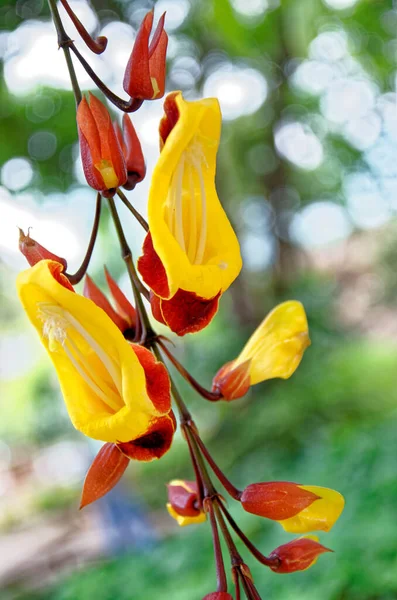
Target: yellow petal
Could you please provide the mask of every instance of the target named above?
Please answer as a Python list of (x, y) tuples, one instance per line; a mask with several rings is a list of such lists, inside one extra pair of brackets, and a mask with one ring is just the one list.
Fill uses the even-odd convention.
[(17, 284), (20, 300), (30, 320), (36, 329), (55, 367), (69, 414), (74, 426), (87, 436), (108, 442), (127, 442), (143, 435), (147, 430), (156, 412), (146, 393), (145, 373), (133, 351), (111, 319), (90, 300), (63, 287), (52, 275), (51, 267), (58, 264), (51, 261), (41, 261), (33, 267), (19, 274)]
[(174, 98), (179, 112), (178, 121), (167, 138), (153, 173), (148, 205), (148, 219), (154, 247), (166, 271), (170, 293), (168, 298), (172, 297), (178, 289), (194, 292), (201, 297), (210, 298), (227, 289), (240, 272), (242, 264), (238, 240), (217, 196), (215, 184), (216, 156), (220, 138), (221, 116), (218, 101), (214, 99), (206, 99), (193, 102), (186, 102), (179, 91)]
[(166, 506), (170, 516), (174, 518), (180, 526), (185, 526), (193, 524), (198, 524), (203, 522), (206, 520), (206, 516), (204, 512), (203, 512), (196, 516), (192, 517), (179, 515), (173, 508), (170, 503), (167, 503)]
[[(340, 493), (334, 490), (317, 486), (306, 486), (300, 485), (301, 488), (317, 495), (319, 499), (315, 500), (312, 504), (293, 517), (280, 521), (279, 522), (285, 530), (291, 533), (306, 533), (312, 531), (329, 531), (342, 513), (344, 506), (344, 498)], [(306, 536), (313, 540), (313, 536)]]
[(292, 375), (298, 366), (305, 350), (310, 344), (306, 314), (301, 303), (297, 301), (287, 301), (277, 306), (270, 312), (251, 337), (235, 362), (235, 366), (251, 359), (250, 371), (251, 385), (273, 378), (280, 378), (287, 379)]

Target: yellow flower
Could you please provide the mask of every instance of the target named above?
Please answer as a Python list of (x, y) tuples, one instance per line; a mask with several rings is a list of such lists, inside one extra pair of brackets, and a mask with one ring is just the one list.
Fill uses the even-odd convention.
[[(150, 448), (150, 441), (160, 442), (154, 434), (156, 422), (164, 429), (164, 417), (172, 419), (168, 377), (164, 376), (164, 366), (156, 362), (152, 354), (146, 350), (148, 357), (138, 358), (133, 346), (127, 342), (118, 328), (102, 309), (98, 307), (90, 300), (75, 293), (62, 274), (62, 264), (44, 259), (31, 268), (19, 274), (17, 281), (19, 297), (30, 320), (36, 329), (55, 367), (69, 414), (74, 426), (87, 436), (108, 442), (133, 442), (139, 446), (139, 440), (143, 440), (144, 449)], [(159, 370), (160, 389), (154, 390), (146, 378), (146, 370)], [(153, 455), (148, 457), (146, 452), (145, 460), (162, 455), (158, 448), (152, 447)], [(129, 451), (128, 455), (134, 458), (134, 451)], [(147, 367), (141, 365), (146, 360)], [(146, 434), (151, 438), (144, 440)]]
[[(206, 325), (216, 312), (219, 297), (231, 284), (240, 272), (242, 264), (238, 240), (218, 198), (215, 185), (216, 156), (220, 138), (221, 116), (218, 101), (214, 99), (206, 99), (193, 102), (186, 102), (179, 91), (167, 96), (164, 106), (166, 114), (160, 125), (162, 151), (153, 173), (148, 206), (149, 232), (144, 245), (144, 253), (137, 265), (143, 278), (157, 297), (156, 317), (165, 322), (175, 331), (180, 334), (198, 330)], [(209, 311), (204, 302), (214, 302), (214, 310)], [(204, 309), (205, 315), (202, 324), (197, 325)], [(185, 310), (189, 312), (185, 319), (179, 313)], [(195, 300), (196, 304), (192, 313), (192, 304)], [(173, 298), (175, 303), (167, 305)]]
[(316, 495), (318, 498), (311, 504), (292, 517), (278, 521), (285, 531), (292, 533), (305, 533), (313, 531), (324, 531), (328, 532), (333, 526), (341, 514), (343, 510), (345, 502), (343, 496), (338, 492), (334, 490), (317, 486), (298, 485), (301, 489)]
[(226, 399), (234, 399), (245, 394), (250, 386), (272, 378), (289, 378), (297, 368), (305, 350), (310, 344), (306, 314), (301, 303), (297, 301), (287, 301), (275, 307), (262, 322), (248, 341), (238, 358), (224, 365), (218, 372), (213, 381), (213, 391), (218, 392)]

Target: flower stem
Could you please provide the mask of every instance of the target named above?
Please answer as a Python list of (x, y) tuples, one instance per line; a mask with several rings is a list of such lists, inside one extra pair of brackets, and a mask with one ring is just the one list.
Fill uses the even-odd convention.
[(149, 227), (147, 222), (146, 221), (142, 216), (134, 207), (127, 198), (120, 188), (117, 189), (117, 194), (122, 201), (125, 205), (130, 211), (146, 232), (150, 231), (149, 230)]
[(178, 371), (201, 396), (208, 400), (212, 402), (219, 401), (223, 396), (219, 393), (215, 393), (211, 392), (202, 386), (197, 381), (183, 366), (169, 350), (165, 344), (161, 341), (159, 341), (159, 344), (169, 360), (174, 366)]
[(71, 284), (75, 285), (81, 281), (87, 270), (89, 265), (95, 244), (97, 236), (99, 226), (101, 210), (101, 202), (102, 198), (100, 193), (97, 194), (96, 204), (95, 215), (90, 238), (86, 254), (81, 265), (77, 271), (73, 274), (65, 273)]
[(95, 41), (85, 28), (74, 12), (71, 8), (67, 0), (60, 0), (63, 6), (73, 23), (81, 37), (89, 49), (96, 54), (102, 54), (106, 48), (107, 44), (107, 38), (103, 36), (99, 37)]
[(67, 34), (65, 30), (57, 7), (56, 0), (48, 0), (49, 5), (55, 27), (57, 32), (58, 40), (58, 46), (63, 50), (75, 98), (77, 106), (81, 102), (82, 96), (73, 64), (70, 52), (70, 48), (74, 44)]
[(119, 217), (115, 203), (113, 198), (108, 198), (108, 202), (120, 245), (122, 257), (126, 264), (131, 283), (133, 290), (136, 307), (139, 318), (137, 324), (136, 341), (143, 344), (146, 340), (154, 335), (150, 323), (147, 313), (142, 300), (141, 294), (148, 298), (149, 294), (138, 278), (133, 262), (131, 250), (125, 237), (124, 231)]
[(194, 431), (193, 433), (196, 441), (202, 453), (213, 471), (223, 486), (227, 491), (231, 497), (238, 501), (241, 499), (242, 492), (235, 487), (228, 479), (217, 465), (206, 447), (202, 441), (198, 433)]
[(207, 503), (208, 505), (208, 510), (211, 526), (213, 540), (215, 559), (216, 564), (217, 586), (217, 592), (227, 592), (227, 582), (223, 558), (220, 542), (219, 533), (216, 519), (215, 517), (213, 504), (211, 501)]

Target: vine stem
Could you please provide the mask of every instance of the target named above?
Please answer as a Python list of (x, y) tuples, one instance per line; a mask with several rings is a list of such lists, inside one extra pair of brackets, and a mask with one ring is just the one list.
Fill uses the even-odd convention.
[(145, 343), (147, 339), (154, 336), (147, 313), (142, 300), (141, 294), (148, 298), (149, 294), (145, 287), (141, 283), (136, 272), (132, 257), (132, 253), (125, 236), (124, 232), (117, 210), (113, 197), (107, 199), (112, 217), (116, 230), (119, 241), (122, 256), (127, 268), (133, 290), (136, 307), (139, 318), (137, 324), (136, 333), (134, 341), (142, 343)]
[(101, 204), (102, 198), (100, 193), (97, 194), (96, 204), (95, 215), (90, 238), (86, 254), (81, 265), (77, 271), (73, 274), (65, 273), (71, 284), (75, 285), (80, 282), (83, 277), (87, 271), (92, 255), (94, 248), (97, 236), (99, 226), (101, 211)]
[(49, 5), (53, 21), (57, 32), (58, 42), (58, 48), (62, 47), (67, 65), (75, 99), (77, 105), (82, 101), (82, 94), (78, 82), (69, 47), (72, 42), (65, 30), (57, 7), (56, 0), (48, 0)]
[(222, 399), (222, 395), (218, 393), (211, 392), (202, 386), (197, 381), (185, 368), (176, 358), (169, 350), (165, 344), (161, 341), (158, 342), (167, 357), (177, 370), (201, 396), (208, 400), (212, 402), (218, 401)]
[(242, 491), (238, 490), (228, 479), (217, 465), (206, 447), (202, 441), (200, 436), (196, 431), (192, 431), (200, 450), (204, 456), (216, 476), (222, 484), (231, 497), (238, 501), (240, 501), (242, 495)]
[(150, 231), (149, 230), (149, 226), (147, 222), (142, 216), (135, 208), (130, 202), (120, 188), (117, 189), (117, 194), (122, 201), (125, 205), (130, 211), (146, 232)]
[(214, 552), (216, 565), (217, 585), (217, 592), (227, 592), (227, 582), (223, 558), (220, 542), (219, 533), (216, 518), (214, 513), (214, 509), (212, 501), (208, 501), (208, 512), (210, 520), (211, 527), (213, 540)]

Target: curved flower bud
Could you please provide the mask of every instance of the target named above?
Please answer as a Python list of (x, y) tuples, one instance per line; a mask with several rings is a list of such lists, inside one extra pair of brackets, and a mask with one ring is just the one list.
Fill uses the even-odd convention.
[(71, 286), (65, 288), (59, 263), (51, 261), (41, 261), (28, 270), (19, 274), (17, 281), (18, 293), (23, 306), (36, 330), (55, 367), (69, 414), (75, 428), (91, 438), (119, 444), (134, 442), (139, 449), (144, 448), (144, 456), (127, 454), (131, 457), (146, 460), (157, 457), (163, 453), (165, 443), (169, 447), (169, 436), (156, 435), (156, 425), (163, 430), (163, 416), (172, 420), (169, 378), (164, 366), (159, 364), (148, 350), (128, 343), (120, 331), (107, 314), (90, 300), (73, 292)]
[(233, 372), (244, 366), (245, 372), (249, 377), (251, 385), (273, 378), (280, 378), (287, 379), (293, 374), (302, 359), (304, 351), (310, 344), (306, 314), (301, 303), (297, 301), (287, 301), (275, 307), (267, 316), (250, 338), (238, 358), (224, 365), (213, 379), (213, 391), (221, 393), (227, 401), (245, 395), (248, 386), (242, 385), (239, 378), (236, 386), (232, 385)]
[(65, 271), (67, 268), (67, 263), (66, 259), (59, 257), (48, 250), (31, 237), (28, 228), (28, 235), (25, 235), (24, 231), (19, 227), (19, 249), (26, 259), (31, 267), (41, 260), (48, 259), (55, 261), (61, 264)]
[(233, 600), (233, 598), (229, 593), (225, 592), (214, 592), (209, 594), (207, 594), (204, 598), (203, 596), (203, 600)]
[(85, 280), (83, 295), (91, 300), (98, 306), (104, 310), (128, 340), (134, 337), (136, 321), (136, 311), (109, 273), (105, 266), (105, 274), (107, 282), (117, 310), (114, 309), (105, 295), (94, 282), (89, 275), (86, 275)]
[(281, 524), (286, 531), (293, 533), (304, 533), (316, 530), (329, 531), (339, 517), (344, 507), (344, 498), (340, 493), (331, 489), (314, 486), (306, 486), (289, 482), (266, 482), (250, 484), (242, 493), (241, 502), (244, 509), (253, 514), (277, 521)]
[(149, 46), (149, 39), (153, 24), (154, 13), (152, 9), (145, 17), (138, 32), (131, 55), (126, 68), (123, 84), (124, 89), (130, 97), (145, 100), (152, 100), (160, 98), (164, 95), (165, 83), (166, 61), (166, 53), (168, 41), (168, 37), (164, 29), (165, 13), (161, 17)]
[(140, 142), (130, 118), (127, 114), (124, 114), (123, 119), (123, 132), (116, 121), (114, 124), (116, 135), (123, 152), (126, 163), (127, 173), (127, 180), (123, 187), (128, 190), (133, 190), (136, 184), (144, 179), (146, 172), (146, 166)]
[(278, 547), (269, 555), (269, 559), (275, 559), (274, 565), (269, 567), (275, 572), (282, 574), (306, 570), (316, 563), (319, 556), (324, 553), (333, 551), (318, 543), (318, 536), (305, 536)]
[(199, 503), (197, 483), (195, 481), (177, 480), (172, 480), (168, 485), (168, 497), (169, 501), (166, 506), (169, 513), (178, 523), (180, 526), (184, 526), (196, 523), (200, 523), (206, 520), (206, 516)]
[(127, 179), (127, 172), (123, 153), (118, 141), (110, 116), (106, 108), (94, 95), (89, 93), (90, 103), (84, 97), (77, 108), (77, 121), (79, 133), (81, 154), (84, 172), (87, 181), (90, 186), (106, 195), (113, 195), (117, 187), (123, 185)]
[(151, 303), (155, 318), (165, 323), (179, 335), (198, 331), (207, 325), (216, 313), (220, 296), (232, 283), (240, 271), (242, 265), (238, 240), (220, 203), (215, 188), (216, 153), (219, 145), (221, 117), (218, 101), (214, 99), (186, 102), (179, 91), (168, 96), (164, 102), (165, 116), (160, 125), (162, 151), (153, 173), (148, 206), (149, 232), (143, 245), (143, 255), (138, 262), (138, 268), (144, 280), (153, 292)]

